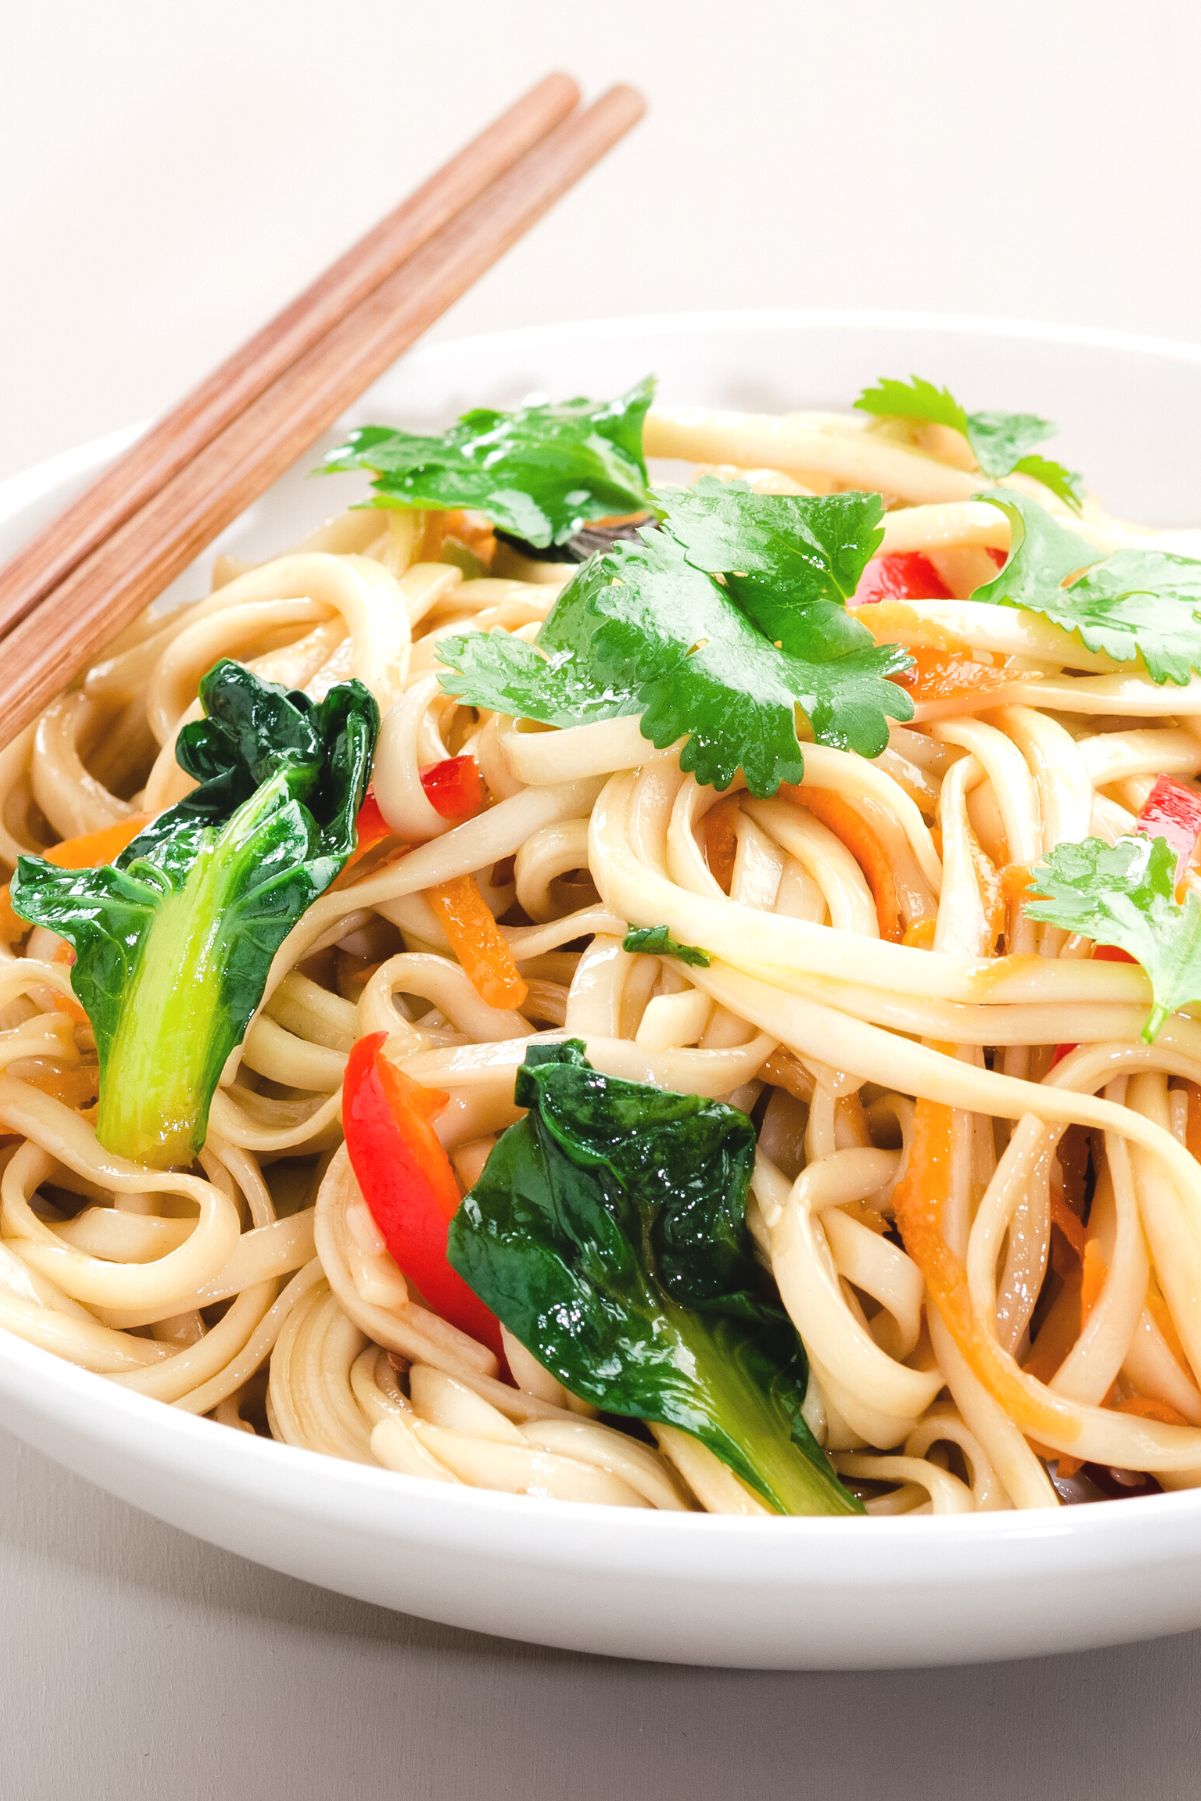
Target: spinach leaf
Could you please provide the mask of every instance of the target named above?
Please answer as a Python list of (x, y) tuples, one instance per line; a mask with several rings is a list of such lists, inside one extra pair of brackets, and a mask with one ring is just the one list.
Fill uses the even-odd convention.
[(177, 761), (200, 785), (152, 822), (110, 866), (70, 871), (29, 856), (20, 858), (12, 885), (12, 905), (21, 916), (64, 937), (77, 951), (71, 983), (93, 1026), (100, 1062), (99, 1136), (106, 1147), (159, 1168), (190, 1160), (204, 1140), (209, 1106), (227, 1057), (238, 1044), (262, 995), (272, 958), (296, 921), (342, 869), (355, 843), (355, 818), (366, 788), (379, 717), (372, 695), (358, 681), (334, 686), (320, 704), (266, 682), (233, 661), (221, 660), (203, 677), (199, 692), (208, 717), (184, 727), (177, 744)]
[(793, 1326), (777, 1303), (765, 1298), (745, 1219), (746, 1196), (755, 1153), (755, 1130), (747, 1116), (723, 1103), (605, 1076), (590, 1066), (579, 1041), (531, 1047), (516, 1082), (516, 1099), (529, 1113), (502, 1135), (450, 1227), (450, 1263), (512, 1332), (569, 1390), (612, 1413), (676, 1426), (702, 1440), (778, 1512), (853, 1513), (861, 1506), (840, 1482), (801, 1417), (808, 1365)]
[(319, 474), (364, 469), (374, 474), (371, 506), (396, 508), (475, 509), (532, 546), (544, 547), (567, 540), (589, 521), (644, 510), (650, 505), (641, 435), (655, 384), (649, 376), (610, 402), (577, 398), (562, 403), (530, 405), (508, 413), (487, 409), (471, 410), (442, 436), (428, 436), (372, 425), (356, 429), (330, 455)]

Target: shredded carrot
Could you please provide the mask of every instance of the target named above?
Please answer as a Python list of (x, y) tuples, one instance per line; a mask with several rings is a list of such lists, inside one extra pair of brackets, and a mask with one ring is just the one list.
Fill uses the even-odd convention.
[(999, 872), (999, 880), (1003, 894), (1010, 903), (1020, 903), (1028, 898), (1031, 881), (1031, 871), (1027, 865), (1012, 862), (1004, 865)]
[(985, 929), (989, 936), (987, 948), (990, 952), (995, 948), (1004, 933), (1007, 922), (1005, 897), (996, 867), (980, 845), (974, 833), (969, 831), (969, 847), (984, 915)]
[[(138, 835), (149, 822), (150, 814), (134, 814), (93, 831), (68, 838), (47, 848), (41, 853), (45, 860), (59, 867), (73, 869), (96, 867), (113, 861)], [(12, 942), (21, 937), (28, 928), (11, 907), (10, 890), (6, 884), (0, 892), (0, 932)], [(82, 1025), (86, 1020), (86, 1013), (78, 1001), (71, 997), (55, 993), (50, 997), (53, 1007)], [(74, 951), (63, 940), (55, 951), (55, 961), (74, 962)], [(15, 922), (16, 930), (9, 935), (8, 920)]]
[(1186, 1374), (1190, 1374), (1188, 1359), (1171, 1313), (1165, 1298), (1152, 1278), (1145, 1299), (1145, 1305), (1161, 1335), (1175, 1359)]
[(517, 967), (513, 955), (482, 895), (474, 877), (467, 875), (448, 880), (428, 891), (428, 899), (454, 951), (476, 991), (489, 1005), (500, 1008), (518, 1008), (527, 1000), (528, 988)]
[(934, 916), (927, 916), (919, 920), (915, 921), (906, 928), (901, 941), (907, 947), (926, 949), (932, 949), (938, 924)]
[(737, 848), (736, 821), (740, 812), (740, 804), (737, 796), (728, 796), (712, 807), (704, 816), (703, 827), (706, 856), (710, 871), (724, 892), (729, 894), (732, 885)]
[(849, 608), (855, 620), (867, 627), (879, 643), (902, 642), (912, 655), (917, 647), (928, 647), (969, 657), (972, 649), (967, 642), (946, 628), (920, 616), (911, 605), (899, 600), (885, 600)]
[(415, 559), (428, 562), (446, 560), (442, 554), (448, 542), (457, 542), (472, 553), (486, 569), (490, 565), (496, 549), (494, 528), (481, 513), (464, 510), (430, 510), (425, 514), (421, 539)]
[(783, 785), (780, 794), (800, 803), (817, 819), (835, 833), (858, 862), (872, 890), (881, 937), (895, 943), (903, 942), (904, 930), (896, 882), (887, 850), (873, 829), (848, 801), (828, 790)]
[(1186, 1145), (1193, 1157), (1201, 1161), (1201, 1087), (1191, 1081), (1185, 1084), (1188, 1100), (1185, 1136)]
[(149, 814), (134, 814), (93, 831), (63, 840), (42, 852), (44, 859), (59, 867), (77, 869), (99, 866), (112, 861), (132, 842), (150, 821)]
[(914, 665), (892, 678), (907, 690), (916, 703), (963, 698), (1001, 688), (1014, 678), (1015, 666), (1012, 659), (994, 657), (989, 653), (970, 654), (918, 645), (908, 649)]
[(844, 1217), (856, 1220), (875, 1234), (882, 1236), (887, 1233), (889, 1222), (878, 1210), (870, 1206), (865, 1202), (860, 1201), (847, 1204), (839, 1209)]
[[(1112, 1391), (1104, 1404), (1113, 1410), (1130, 1416), (1154, 1420), (1165, 1424), (1186, 1426), (1192, 1424), (1171, 1405), (1155, 1397), (1135, 1394), (1118, 1401), (1112, 1401)], [(1083, 1460), (1058, 1454), (1057, 1469), (1061, 1477), (1073, 1477), (1083, 1466)]]
[(1091, 1237), (1086, 1240), (1082, 1255), (1081, 1278), (1081, 1330), (1086, 1324), (1099, 1299), (1108, 1275), (1108, 1267), (1102, 1255), (1098, 1241)]
[(1115, 1403), (1115, 1410), (1132, 1416), (1154, 1420), (1165, 1424), (1185, 1426), (1196, 1423), (1188, 1421), (1176, 1408), (1153, 1396), (1135, 1394)]
[(20, 918), (12, 907), (9, 887), (6, 883), (0, 890), (0, 940), (9, 944), (19, 941), (28, 929), (27, 923)]
[[(110, 862), (133, 840), (149, 821), (149, 814), (135, 814), (94, 831), (60, 841), (40, 853), (45, 860), (63, 868), (82, 869)], [(9, 884), (5, 884), (0, 890), (0, 938), (11, 943), (21, 938), (28, 929), (27, 923), (20, 918), (12, 907)]]
[(1062, 1190), (1052, 1193), (1051, 1206), (1051, 1223), (1063, 1236), (1075, 1262), (1082, 1263), (1086, 1247), (1086, 1233), (1083, 1223), (1067, 1202)]
[(1063, 1437), (1070, 1427), (1063, 1411), (1033, 1395), (994, 1339), (983, 1329), (972, 1308), (965, 1265), (943, 1236), (942, 1215), (951, 1190), (954, 1142), (954, 1112), (948, 1105), (921, 1098), (917, 1099), (905, 1171), (894, 1193), (895, 1218), (907, 1252), (922, 1274), (929, 1298), (975, 1376), (1021, 1430), (1036, 1437)]
[[(76, 1111), (87, 1110), (97, 1101), (99, 1071), (94, 1065), (80, 1064), (39, 1070), (35, 1073), (20, 1073), (20, 1079), (30, 1086), (56, 1099)], [(19, 1073), (19, 1066), (13, 1069), (13, 1073)]]
[(1071, 1273), (1060, 1279), (1060, 1288), (1040, 1325), (1035, 1342), (1023, 1365), (1024, 1373), (1042, 1383), (1049, 1383), (1071, 1350), (1079, 1335), (1081, 1278), (1078, 1264)]

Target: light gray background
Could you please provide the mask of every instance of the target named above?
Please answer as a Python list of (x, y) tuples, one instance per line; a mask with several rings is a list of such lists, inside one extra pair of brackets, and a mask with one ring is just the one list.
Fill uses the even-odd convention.
[[(585, 314), (712, 305), (896, 305), (1058, 319), (1201, 337), (1199, 22), (1191, 0), (908, 3), (901, 0), (658, 0), (469, 0), (421, 6), (410, 0), (118, 0), (0, 3), (0, 474), (165, 405), (537, 72), (561, 64), (594, 84), (623, 75), (643, 85), (654, 109), (643, 129), (454, 312), (441, 334)], [(511, 1646), (396, 1618), (258, 1570), (156, 1525), (4, 1439), (0, 1451), (0, 1790), (22, 1801), (103, 1797), (451, 1801), (478, 1794), (529, 1801), (839, 1794), (1004, 1801), (1042, 1791), (1060, 1801), (1192, 1797), (1200, 1790), (1195, 1694), (1201, 1637), (1076, 1658), (975, 1670), (868, 1676), (747, 1675), (622, 1665)]]

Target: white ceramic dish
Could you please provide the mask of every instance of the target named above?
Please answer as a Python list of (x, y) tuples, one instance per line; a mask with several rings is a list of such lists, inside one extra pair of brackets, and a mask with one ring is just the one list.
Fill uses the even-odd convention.
[[(12, 1338), (0, 1336), (0, 1422), (65, 1465), (160, 1518), (266, 1565), (366, 1600), (476, 1630), (588, 1651), (683, 1662), (752, 1667), (878, 1667), (975, 1661), (1109, 1644), (1201, 1626), (1201, 1492), (1057, 1511), (916, 1519), (758, 1521), (608, 1510), (434, 1485), (253, 1439), (140, 1397)], [(1030, 407), (1062, 422), (1058, 449), (1122, 512), (1153, 523), (1201, 523), (1201, 347), (1043, 327), (881, 314), (779, 313), (673, 317), (571, 325), (442, 344), (409, 357), (353, 413), (439, 426), (471, 403), (512, 404), (532, 390), (609, 393), (653, 368), (666, 398), (755, 407), (845, 406), (869, 377), (916, 370), (952, 384), (973, 405)], [(0, 554), (63, 504), (132, 434), (120, 433), (0, 485)], [(264, 554), (293, 540), (360, 484), (304, 482), (312, 456), (226, 534), (225, 545)]]

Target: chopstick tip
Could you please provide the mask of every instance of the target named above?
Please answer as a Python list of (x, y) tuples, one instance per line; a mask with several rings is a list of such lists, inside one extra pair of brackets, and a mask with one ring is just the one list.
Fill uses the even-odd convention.
[(639, 122), (647, 113), (647, 101), (641, 91), (628, 83), (620, 82), (614, 84), (604, 91), (593, 104), (595, 108), (601, 108), (624, 120), (626, 129)]

